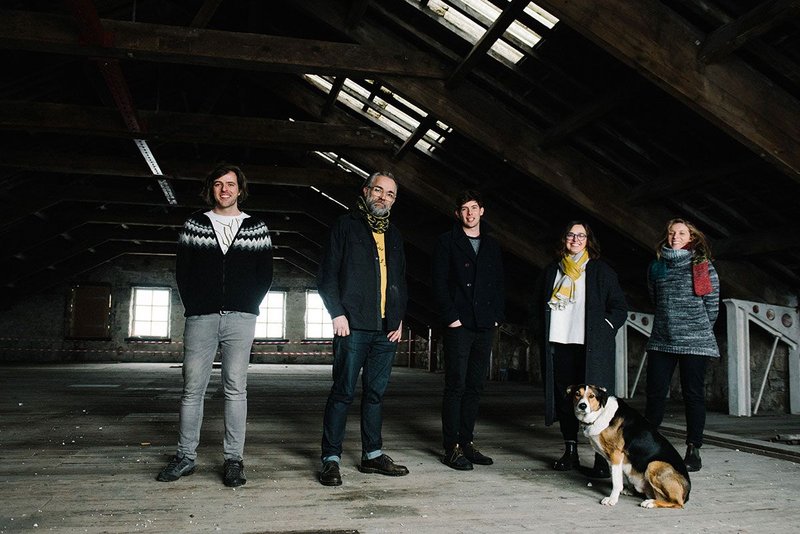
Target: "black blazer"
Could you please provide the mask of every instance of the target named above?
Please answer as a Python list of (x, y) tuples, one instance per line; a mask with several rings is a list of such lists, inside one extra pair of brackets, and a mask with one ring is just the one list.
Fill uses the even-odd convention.
[(438, 317), (442, 325), (446, 326), (459, 319), (464, 327), (471, 329), (488, 329), (505, 319), (505, 295), (502, 256), (499, 244), (490, 234), (489, 224), (481, 222), (481, 237), (479, 251), (477, 255), (460, 224), (456, 224), (452, 230), (439, 235), (434, 254), (432, 279)]
[[(377, 248), (370, 229), (361, 214), (355, 210), (338, 218), (333, 224), (317, 277), (317, 286), (321, 297), (331, 317), (346, 316), (351, 329), (374, 330), (384, 330), (380, 309), (381, 298), (380, 289), (380, 268)], [(407, 301), (407, 289), (405, 275), (406, 264), (402, 236), (394, 225), (390, 225), (385, 234), (387, 277), (385, 317), (387, 331), (397, 330), (405, 314)]]

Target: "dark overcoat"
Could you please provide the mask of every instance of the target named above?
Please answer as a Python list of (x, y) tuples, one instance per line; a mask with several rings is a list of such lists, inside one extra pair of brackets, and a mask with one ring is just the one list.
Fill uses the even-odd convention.
[(486, 222), (481, 222), (481, 242), (477, 255), (460, 224), (456, 224), (453, 229), (440, 235), (438, 239), (432, 262), (432, 277), (434, 294), (437, 306), (437, 314), (442, 325), (446, 326), (459, 319), (465, 328), (476, 330), (488, 329), (504, 321), (505, 305), (505, 294), (502, 256), (499, 243), (490, 235), (489, 226)]
[[(615, 378), (615, 338), (617, 330), (624, 324), (627, 318), (627, 304), (615, 271), (607, 264), (601, 260), (590, 260), (586, 265), (585, 275), (586, 279), (585, 338), (586, 366), (585, 383), (599, 385), (607, 388), (609, 394), (614, 394)], [(551, 310), (548, 304), (551, 297), (558, 269), (558, 262), (554, 262), (545, 267), (536, 284), (532, 304), (533, 327), (540, 349), (541, 368), (545, 397), (545, 423), (549, 426), (558, 419), (555, 408), (556, 395), (563, 397), (564, 392), (555, 392), (552, 344), (549, 341)]]
[(355, 210), (339, 217), (331, 227), (330, 238), (323, 251), (323, 258), (320, 263), (317, 278), (318, 291), (331, 317), (346, 316), (351, 329), (368, 330), (397, 330), (405, 314), (407, 304), (406, 267), (402, 236), (397, 228), (391, 223), (385, 233), (385, 253), (387, 277), (385, 312), (385, 322), (381, 316), (381, 287), (380, 258), (372, 232), (362, 214)]

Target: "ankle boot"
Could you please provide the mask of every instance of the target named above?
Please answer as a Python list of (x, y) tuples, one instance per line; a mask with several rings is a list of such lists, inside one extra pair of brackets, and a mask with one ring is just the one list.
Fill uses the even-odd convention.
[(592, 478), (606, 479), (611, 477), (610, 470), (608, 463), (602, 455), (595, 453), (594, 466), (588, 471), (587, 475)]
[(557, 460), (553, 463), (553, 469), (559, 471), (568, 471), (574, 468), (580, 467), (580, 465), (577, 448), (577, 443), (573, 441), (565, 441), (565, 451), (562, 457)]
[(688, 472), (695, 472), (700, 470), (702, 466), (702, 463), (699, 451), (699, 447), (691, 443), (688, 443), (686, 453), (684, 460)]

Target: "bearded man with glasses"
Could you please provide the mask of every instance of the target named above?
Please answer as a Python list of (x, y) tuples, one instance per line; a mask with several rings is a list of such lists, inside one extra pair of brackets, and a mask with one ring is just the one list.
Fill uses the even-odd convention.
[(401, 233), (389, 222), (390, 211), (397, 197), (397, 181), (390, 172), (378, 172), (370, 176), (363, 185), (356, 209), (338, 218), (333, 224), (317, 277), (319, 293), (332, 319), (334, 334), (333, 346), (334, 358), (332, 371), (333, 383), (324, 411), (321, 461), (320, 484), (328, 486), (342, 485), (340, 465), (348, 409), (353, 400), (360, 371), (362, 376), (361, 417), (361, 451), (360, 472), (397, 476), (409, 474), (406, 467), (395, 464), (390, 457), (382, 452), (382, 403), (402, 330), (402, 321), (406, 310), (407, 292), (405, 277), (405, 258)]

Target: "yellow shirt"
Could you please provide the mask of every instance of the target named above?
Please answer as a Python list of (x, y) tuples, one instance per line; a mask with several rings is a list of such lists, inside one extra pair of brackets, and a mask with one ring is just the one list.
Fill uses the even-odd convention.
[(380, 271), (381, 308), (381, 317), (385, 319), (386, 290), (387, 284), (387, 270), (385, 246), (385, 233), (372, 233), (378, 252)]

